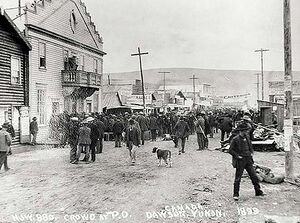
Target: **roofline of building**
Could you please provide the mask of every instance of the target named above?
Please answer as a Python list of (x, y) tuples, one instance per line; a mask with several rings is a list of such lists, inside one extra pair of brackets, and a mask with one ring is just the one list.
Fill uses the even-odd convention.
[(47, 36), (64, 42), (76, 46), (80, 47), (95, 53), (100, 55), (103, 56), (107, 54), (101, 50), (97, 49), (81, 43), (77, 41), (73, 40), (69, 38), (53, 32), (31, 24), (27, 24), (24, 26), (30, 30), (37, 33), (42, 34)]
[(13, 21), (4, 10), (0, 8), (0, 13), (7, 21), (15, 31), (20, 39), (21, 39), (26, 47), (30, 50), (32, 49), (32, 47), (28, 40), (25, 37)]

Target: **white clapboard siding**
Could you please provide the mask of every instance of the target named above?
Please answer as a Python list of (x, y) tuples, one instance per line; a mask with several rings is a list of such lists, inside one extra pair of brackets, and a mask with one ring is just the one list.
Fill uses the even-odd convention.
[[(32, 46), (32, 51), (30, 52), (29, 67), (30, 76), (29, 80), (30, 86), (29, 90), (30, 112), (30, 117), (38, 117), (37, 108), (37, 90), (40, 88), (46, 90), (46, 121), (45, 125), (39, 125), (39, 131), (37, 141), (41, 143), (47, 140), (49, 133), (49, 128), (48, 124), (52, 113), (52, 102), (58, 100), (60, 104), (60, 112), (64, 111), (64, 103), (63, 90), (61, 76), (61, 72), (64, 68), (63, 55), (63, 51), (75, 52), (77, 56), (84, 55), (85, 67), (85, 71), (94, 72), (93, 67), (94, 59), (98, 59), (98, 73), (102, 75), (103, 69), (103, 56), (80, 46), (68, 43), (64, 41), (50, 36), (44, 33), (38, 32), (29, 28), (27, 33), (27, 37)], [(92, 25), (90, 24), (89, 17), (86, 13), (85, 8), (78, 0), (52, 0), (51, 2), (45, 1), (44, 7), (37, 6), (36, 13), (31, 12), (27, 12), (28, 19), (28, 23), (52, 32), (93, 48), (96, 50), (102, 50), (102, 43), (98, 38)], [(39, 42), (46, 43), (46, 69), (39, 69)], [(72, 32), (70, 25), (70, 13), (74, 10), (77, 22), (75, 33)], [(96, 97), (93, 95), (86, 100), (93, 100), (92, 108), (93, 110)], [(97, 103), (101, 106), (101, 100)]]

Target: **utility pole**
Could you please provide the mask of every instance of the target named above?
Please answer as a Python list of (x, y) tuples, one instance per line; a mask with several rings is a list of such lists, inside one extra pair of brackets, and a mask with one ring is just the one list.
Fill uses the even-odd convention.
[(269, 49), (261, 49), (263, 48), (253, 51), (255, 52), (260, 52), (261, 56), (261, 76), (262, 82), (261, 80), (262, 90), (262, 100), (264, 100), (264, 78), (263, 67), (264, 69), (263, 65), (264, 67), (263, 58), (263, 53), (269, 51)]
[(284, 144), (285, 150), (285, 166), (286, 178), (290, 180), (294, 180), (294, 169), (293, 160), (294, 156), (293, 139), (293, 109), (292, 86), (292, 79), (293, 81), (292, 72), (292, 68), (291, 35), (291, 30), (290, 7), (290, 0), (283, 0), (283, 11), (284, 33), (284, 65), (285, 69), (284, 74), (284, 78), (285, 100), (285, 111), (284, 130), (285, 146)]
[(257, 100), (259, 100), (259, 76), (262, 74), (259, 73), (257, 73), (253, 75), (256, 75), (257, 79), (257, 82), (254, 84), (256, 84), (257, 92)]
[(130, 55), (133, 56), (139, 56), (139, 60), (140, 70), (141, 75), (142, 89), (143, 101), (143, 105), (144, 111), (146, 107), (145, 104), (145, 96), (144, 85), (144, 81), (142, 67), (142, 62), (141, 55), (146, 55), (149, 53), (147, 52), (141, 53), (139, 46), (138, 49), (138, 53), (132, 54)]
[(21, 0), (18, 0), (18, 16), (21, 16)]
[(200, 78), (196, 78), (194, 74), (192, 78), (188, 78), (193, 80), (193, 106), (194, 108), (196, 103), (195, 102), (196, 99), (195, 94), (195, 80)]
[(157, 72), (159, 73), (163, 73), (164, 75), (164, 89), (163, 102), (163, 106), (164, 112), (165, 114), (166, 101), (165, 103), (166, 89), (166, 80), (165, 75), (171, 73), (167, 71), (162, 71), (164, 72)]

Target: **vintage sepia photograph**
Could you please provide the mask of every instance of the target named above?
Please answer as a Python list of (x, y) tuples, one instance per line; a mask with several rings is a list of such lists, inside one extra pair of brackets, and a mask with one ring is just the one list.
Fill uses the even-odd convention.
[(230, 223), (300, 223), (300, 0), (0, 0), (0, 223)]

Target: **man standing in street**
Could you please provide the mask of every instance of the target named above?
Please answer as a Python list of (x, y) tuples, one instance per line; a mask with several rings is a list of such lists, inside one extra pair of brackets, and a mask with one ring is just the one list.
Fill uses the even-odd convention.
[[(15, 131), (13, 126), (10, 122), (6, 121), (8, 122), (5, 122), (3, 128), (7, 130), (6, 131), (10, 134), (12, 142), (15, 137)], [(8, 167), (7, 158), (6, 156), (4, 163), (4, 168), (7, 172), (10, 168)], [(11, 149), (11, 147), (9, 147), (9, 150), (8, 155), (11, 155), (12, 154)]]
[(144, 145), (144, 134), (148, 129), (148, 121), (144, 115), (144, 113), (142, 112), (140, 112), (138, 118), (137, 116), (137, 121), (139, 124), (141, 131), (141, 144)]
[(203, 130), (204, 130), (205, 135), (204, 142), (204, 148), (206, 148), (207, 150), (208, 146), (208, 142), (209, 144), (208, 137), (208, 136), (211, 132), (211, 130), (208, 118), (206, 115), (205, 111), (201, 111), (200, 115), (203, 117), (204, 121), (204, 126), (205, 126)]
[(30, 124), (30, 133), (32, 136), (31, 144), (34, 145), (36, 145), (36, 140), (38, 132), (38, 127), (37, 118), (35, 117), (33, 117), (32, 122)]
[(175, 126), (175, 128), (174, 126), (176, 138), (180, 141), (181, 141), (181, 148), (179, 148), (179, 155), (181, 155), (181, 153), (185, 153), (185, 146), (186, 138), (187, 138), (190, 131), (188, 124), (184, 121), (184, 117), (182, 115), (179, 120)]
[(245, 123), (241, 123), (243, 124), (238, 125), (237, 129), (235, 129), (239, 131), (239, 134), (233, 138), (230, 144), (229, 153), (233, 156), (232, 163), (236, 170), (234, 184), (234, 189), (233, 198), (237, 201), (239, 197), (240, 184), (244, 169), (247, 171), (254, 186), (255, 194), (257, 196), (263, 196), (265, 195), (262, 191), (260, 187), (259, 180), (254, 169), (253, 164), (254, 163), (252, 155), (253, 153), (253, 149), (251, 141), (248, 132), (250, 127)]
[(124, 130), (124, 125), (122, 121), (118, 118), (117, 117), (116, 123), (115, 121), (113, 127), (113, 131), (115, 142), (115, 147), (121, 147), (122, 135), (122, 134)]
[(210, 128), (210, 138), (213, 138), (214, 136), (214, 130), (215, 120), (216, 122), (215, 117), (212, 112), (209, 112), (208, 119), (209, 124)]
[(84, 125), (79, 129), (79, 133), (78, 144), (77, 155), (76, 159), (78, 163), (81, 154), (84, 148), (85, 151), (85, 156), (84, 161), (85, 159), (87, 163), (89, 159), (90, 147), (91, 141), (90, 137), (91, 133), (91, 129), (88, 126), (88, 121), (85, 121), (81, 123)]
[(102, 116), (98, 116), (96, 120), (96, 125), (98, 129), (99, 135), (99, 139), (97, 147), (97, 152), (102, 153), (103, 149), (103, 141), (104, 137), (105, 127), (104, 121), (105, 121), (104, 117), (101, 115)]
[(197, 121), (195, 123), (196, 132), (197, 136), (197, 140), (199, 148), (198, 150), (203, 150), (205, 147), (205, 138), (206, 136), (204, 131), (205, 125), (205, 121), (203, 117), (199, 114), (197, 114)]
[[(7, 155), (8, 155), (10, 150), (10, 146), (12, 142), (12, 140), (10, 134), (6, 131), (5, 127), (8, 127), (5, 125), (3, 125), (0, 130), (0, 171), (2, 167), (2, 166), (6, 160), (7, 163)], [(10, 170), (9, 169), (6, 162), (5, 171), (6, 171)]]
[[(91, 161), (94, 162), (95, 162), (96, 158), (96, 148), (99, 137), (99, 132), (98, 128), (96, 124), (96, 120), (94, 119), (95, 120), (91, 121), (89, 127), (91, 130), (90, 138), (91, 138), (90, 150), (91, 152)], [(89, 161), (87, 157), (87, 160), (84, 161)]]
[(129, 153), (131, 160), (132, 165), (135, 165), (136, 159), (136, 151), (137, 149), (140, 145), (140, 132), (135, 125), (135, 121), (132, 119), (130, 119), (129, 124), (129, 126), (126, 131), (126, 136), (127, 148), (129, 149)]
[(155, 114), (151, 114), (149, 123), (149, 127), (151, 132), (151, 136), (152, 142), (155, 141), (156, 141), (157, 135), (157, 131), (159, 128), (157, 121), (157, 118), (153, 115)]
[(225, 137), (225, 132), (226, 134), (226, 139), (229, 138), (229, 135), (232, 130), (233, 126), (232, 119), (231, 119), (229, 114), (225, 114), (225, 118), (224, 116), (223, 120), (220, 125), (221, 135), (221, 141), (224, 141)]
[(76, 155), (78, 142), (78, 138), (79, 126), (79, 121), (78, 117), (72, 117), (70, 120), (69, 128), (68, 133), (68, 142), (71, 148), (70, 153), (70, 163), (75, 164), (76, 162)]

